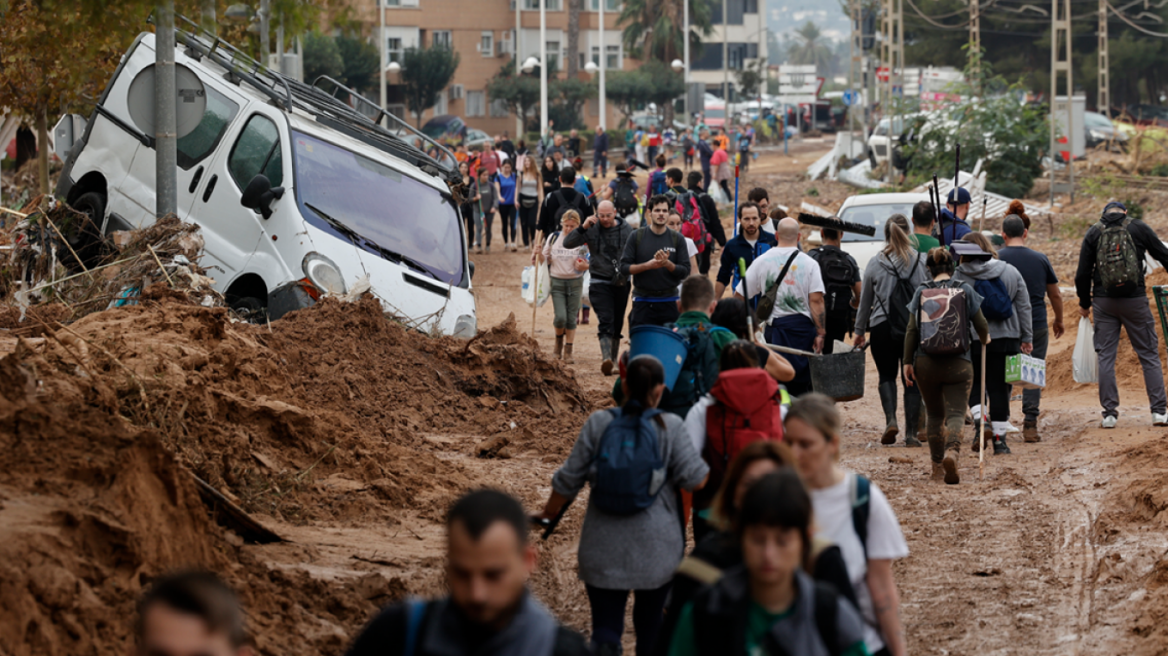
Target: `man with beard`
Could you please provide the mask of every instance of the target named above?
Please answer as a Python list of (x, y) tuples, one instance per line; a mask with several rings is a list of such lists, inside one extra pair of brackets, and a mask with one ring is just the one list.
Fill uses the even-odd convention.
[(620, 347), (621, 333), (629, 296), (628, 279), (620, 273), (620, 261), (625, 245), (633, 231), (623, 218), (619, 217), (612, 202), (604, 199), (598, 205), (596, 214), (587, 218), (579, 229), (573, 231), (564, 238), (564, 248), (574, 248), (587, 245), (590, 255), (590, 280), (588, 298), (597, 315), (598, 325), (597, 330), (602, 357), (602, 373), (607, 376), (612, 375)]
[[(744, 259), (748, 268), (757, 257), (776, 245), (774, 234), (761, 230), (762, 215), (758, 203), (748, 201), (739, 206), (739, 234), (725, 243), (721, 256), (721, 263), (716, 279), (715, 292), (716, 298), (721, 298), (727, 286), (735, 287), (739, 280), (738, 265), (739, 259)], [(762, 290), (753, 290), (752, 298)]]
[(621, 272), (633, 280), (633, 304), (629, 322), (630, 328), (640, 325), (664, 325), (677, 320), (680, 314), (677, 302), (679, 298), (678, 287), (691, 272), (686, 243), (681, 234), (668, 228), (668, 217), (671, 203), (665, 195), (656, 195), (649, 200), (649, 225), (636, 230), (626, 243), (621, 261)]

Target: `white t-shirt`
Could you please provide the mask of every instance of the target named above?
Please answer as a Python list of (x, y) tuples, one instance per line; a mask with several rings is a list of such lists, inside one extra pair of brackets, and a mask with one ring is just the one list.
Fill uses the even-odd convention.
[[(781, 283), (781, 287), (775, 299), (775, 306), (767, 323), (780, 318), (801, 314), (811, 319), (809, 300), (810, 294), (825, 291), (819, 265), (814, 259), (800, 251)], [(751, 296), (764, 293), (773, 285), (792, 253), (796, 251), (798, 247), (773, 247), (755, 259), (747, 270), (746, 280)], [(746, 297), (740, 282), (734, 291)]]
[[(696, 245), (693, 240), (687, 237), (683, 237), (687, 245), (687, 253), (688, 251), (687, 260), (697, 255), (698, 251)], [(678, 288), (678, 292), (680, 296), (682, 284), (679, 284)]]
[(845, 565), (859, 604), (859, 610), (865, 621), (864, 636), (869, 653), (875, 653), (884, 647), (879, 631), (871, 596), (866, 580), (868, 569), (867, 560), (892, 560), (908, 557), (909, 551), (898, 521), (885, 495), (873, 482), (870, 487), (870, 512), (868, 521), (867, 556), (852, 523), (852, 481), (855, 474), (849, 471), (843, 482), (821, 490), (810, 490), (816, 524), (821, 535), (831, 540), (840, 547)]

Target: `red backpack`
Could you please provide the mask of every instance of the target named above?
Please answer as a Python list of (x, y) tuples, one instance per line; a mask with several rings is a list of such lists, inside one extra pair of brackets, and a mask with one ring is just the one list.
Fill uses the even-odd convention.
[(706, 432), (707, 437), (702, 456), (710, 467), (710, 479), (706, 487), (715, 491), (719, 488), (730, 462), (749, 443), (761, 440), (781, 441), (783, 437), (782, 409), (787, 394), (763, 368), (743, 368), (721, 372), (711, 392), (716, 401), (707, 410)]
[(672, 192), (676, 211), (682, 216), (682, 234), (693, 241), (699, 253), (702, 253), (713, 240), (705, 225), (696, 193), (690, 191), (679, 194)]

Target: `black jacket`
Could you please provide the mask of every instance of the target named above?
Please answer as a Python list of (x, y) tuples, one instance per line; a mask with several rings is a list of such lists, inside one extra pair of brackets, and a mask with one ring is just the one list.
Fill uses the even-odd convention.
[(701, 190), (700, 184), (688, 190), (696, 193), (702, 213), (702, 217), (708, 231), (720, 247), (724, 247), (728, 241), (719, 215), (717, 206), (710, 195)]
[(633, 231), (631, 227), (623, 218), (617, 217), (616, 222), (611, 228), (604, 228), (598, 221), (586, 230), (582, 228), (575, 230), (564, 238), (563, 248), (575, 248), (587, 244), (590, 256), (590, 275), (592, 283), (610, 282), (619, 269), (625, 245)]
[(591, 205), (585, 195), (571, 187), (563, 187), (545, 195), (543, 208), (540, 213), (538, 228), (545, 236), (561, 229), (558, 215), (561, 208), (579, 209), (581, 216), (581, 223), (593, 213)]
[[(1114, 296), (1103, 288), (1100, 275), (1096, 268), (1097, 246), (1103, 232), (1094, 224), (1088, 231), (1082, 243), (1075, 280), (1076, 291), (1081, 308), (1090, 308), (1092, 297), (1110, 298)], [(1168, 268), (1168, 249), (1151, 228), (1141, 220), (1132, 220), (1128, 225), (1128, 231), (1135, 245), (1140, 263), (1144, 263), (1148, 253), (1164, 266)], [(1121, 293), (1115, 297), (1130, 298), (1143, 298), (1146, 294), (1144, 276), (1145, 272), (1141, 270), (1138, 286), (1129, 291)], [(1104, 225), (1110, 225), (1123, 220), (1124, 219), (1103, 219)]]

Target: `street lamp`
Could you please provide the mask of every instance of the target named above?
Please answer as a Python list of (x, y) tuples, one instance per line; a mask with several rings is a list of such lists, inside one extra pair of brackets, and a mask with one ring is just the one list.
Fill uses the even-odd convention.
[(592, 61), (588, 61), (585, 66), (585, 71), (590, 75), (595, 75), (601, 69)]
[(530, 56), (522, 65), (521, 69), (523, 73), (530, 74), (535, 68), (541, 66), (539, 61), (535, 56)]
[(238, 3), (230, 6), (224, 11), (224, 16), (232, 21), (241, 22), (249, 21), (254, 14), (253, 10), (246, 4), (242, 3)]
[(398, 62), (394, 61), (388, 64), (385, 68), (385, 72), (390, 73), (399, 73), (402, 69), (401, 65)]

